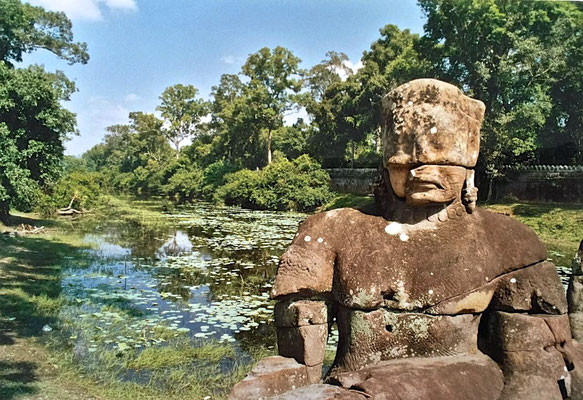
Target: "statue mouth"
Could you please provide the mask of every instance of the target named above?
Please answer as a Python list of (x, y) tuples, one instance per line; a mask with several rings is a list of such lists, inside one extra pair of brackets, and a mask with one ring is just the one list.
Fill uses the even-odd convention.
[(412, 181), (408, 185), (410, 190), (419, 191), (438, 190), (442, 190), (444, 189), (443, 185), (439, 182), (438, 181), (426, 180), (416, 179)]

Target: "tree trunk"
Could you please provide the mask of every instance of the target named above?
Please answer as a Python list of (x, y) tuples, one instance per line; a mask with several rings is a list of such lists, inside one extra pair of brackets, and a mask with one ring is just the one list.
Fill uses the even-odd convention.
[(272, 133), (271, 128), (269, 131), (268, 129), (267, 144), (267, 165), (271, 164), (272, 160), (271, 144), (272, 138)]
[(8, 202), (0, 202), (0, 222), (6, 224), (8, 223), (9, 215), (9, 206)]
[(383, 152), (382, 151), (382, 131), (380, 125), (378, 128), (377, 126), (375, 137), (375, 143), (376, 151), (379, 153)]
[(355, 153), (355, 143), (356, 142), (352, 141), (351, 158), (351, 168), (354, 169)]
[(489, 203), (491, 199), (493, 190), (493, 177), (490, 177), (489, 179), (488, 190), (486, 202)]
[(177, 141), (175, 142), (174, 143), (176, 150), (176, 158), (179, 159), (180, 153), (180, 149), (179, 144), (181, 143)]

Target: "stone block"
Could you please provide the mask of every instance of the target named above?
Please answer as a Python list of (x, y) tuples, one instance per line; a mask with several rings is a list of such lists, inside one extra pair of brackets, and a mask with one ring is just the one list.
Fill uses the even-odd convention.
[(323, 367), (323, 363), (321, 363), (316, 365), (310, 366), (306, 366), (306, 369), (308, 377), (308, 381), (313, 384), (314, 384), (318, 383), (322, 381)]
[(488, 316), (486, 323), (487, 334), (485, 335), (487, 342), (487, 347), (492, 349), (495, 353), (502, 351), (540, 351), (548, 347), (554, 347), (555, 343), (555, 339), (552, 333), (544, 319), (525, 314), (500, 312), (494, 312)]
[(459, 354), (469, 354), (477, 352), (477, 338), (480, 316), (469, 314), (450, 316), (439, 316), (417, 313), (394, 312), (384, 309), (369, 311), (354, 310), (343, 307), (338, 308), (337, 319), (340, 335), (346, 340), (340, 340), (334, 368), (335, 371), (345, 371), (354, 370), (383, 361), (398, 358), (444, 356)]
[[(464, 95), (460, 89), (448, 83), (430, 79), (416, 79), (396, 88), (383, 99), (383, 110), (385, 125), (383, 130), (384, 160), (385, 164), (410, 164), (458, 165), (471, 168), (475, 166), (479, 152), (480, 130), (485, 110), (484, 103)], [(412, 151), (423, 142), (423, 151)]]
[(277, 328), (277, 340), (279, 353), (281, 356), (294, 358), (298, 362), (310, 366), (322, 364), (325, 354), (325, 348), (328, 332), (328, 327), (325, 323), (324, 325), (314, 325), (289, 328)]
[(567, 296), (569, 313), (583, 313), (583, 275), (571, 275), (567, 292)]
[(293, 327), (322, 324), (326, 324), (328, 320), (328, 309), (324, 301), (298, 300), (291, 300), (277, 303), (275, 307), (275, 322), (277, 327)]
[[(504, 389), (500, 398), (502, 400), (562, 400), (566, 399), (561, 393), (558, 381), (554, 381), (550, 378), (533, 375), (519, 375), (506, 382)], [(565, 388), (565, 393), (569, 392), (569, 390)]]
[(569, 317), (573, 339), (575, 339), (579, 341), (583, 341), (583, 312), (577, 312), (573, 313), (569, 313)]
[(492, 308), (505, 311), (521, 311), (550, 314), (565, 314), (568, 310), (563, 287), (559, 277), (557, 273), (555, 265), (549, 262), (542, 262), (533, 266), (527, 267), (511, 273), (506, 274), (497, 279), (498, 282), (497, 289), (492, 299)]
[(492, 281), (492, 282), (482, 287), (447, 300), (437, 304), (424, 311), (427, 313), (435, 315), (449, 315), (473, 313), (481, 313), (488, 307), (497, 288), (496, 281)]
[(511, 399), (562, 400), (563, 393), (571, 393), (571, 377), (569, 369), (573, 367), (573, 351), (569, 325), (567, 315), (535, 315), (500, 312), (496, 312), (489, 316), (486, 324), (487, 353), (502, 367), (506, 384), (501, 399)]
[(330, 380), (346, 388), (352, 388), (363, 392), (371, 398), (378, 400), (419, 400), (423, 399), (440, 400), (498, 400), (503, 387), (503, 378), (502, 373), (495, 362), (482, 354), (463, 356), (402, 359), (383, 362), (375, 366), (367, 367), (358, 371), (343, 373), (334, 377)]
[(300, 399), (305, 400), (364, 400), (368, 398), (363, 394), (356, 391), (346, 389), (336, 386), (325, 384), (316, 384), (297, 389), (275, 397), (272, 400), (296, 400)]
[(311, 384), (306, 366), (298, 363), (294, 359), (277, 356), (262, 359), (246, 378), (234, 386), (228, 397), (229, 400), (254, 400), (271, 398), (277, 395)]
[(573, 340), (574, 369), (570, 371), (571, 377), (571, 396), (570, 400), (583, 400), (583, 345)]

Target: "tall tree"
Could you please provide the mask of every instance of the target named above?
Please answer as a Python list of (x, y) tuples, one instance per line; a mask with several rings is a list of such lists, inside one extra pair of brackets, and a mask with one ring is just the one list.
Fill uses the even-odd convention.
[(56, 182), (61, 171), (64, 148), (63, 141), (70, 135), (76, 133), (75, 127), (76, 123), (75, 115), (64, 108), (61, 102), (68, 101), (76, 86), (60, 72), (50, 73), (37, 65), (24, 69), (15, 69), (10, 61), (22, 61), (22, 54), (37, 49), (45, 49), (72, 63), (78, 62), (86, 63), (89, 57), (86, 51), (86, 44), (73, 42), (71, 23), (63, 13), (48, 12), (39, 7), (34, 7), (16, 0), (2, 0), (0, 7), (0, 220), (6, 220), (11, 206), (16, 205), (22, 208), (30, 208), (41, 190)]
[(325, 59), (311, 68), (308, 72), (306, 82), (311, 94), (307, 99), (309, 103), (314, 102), (321, 102), (328, 88), (335, 84), (338, 84), (353, 74), (352, 69), (348, 67), (347, 63), (349, 59), (345, 53), (333, 51), (327, 51)]
[(24, 69), (11, 69), (4, 62), (0, 62), (0, 137), (0, 218), (6, 220), (11, 204), (24, 209), (28, 208), (33, 204), (40, 189), (56, 182), (61, 171), (61, 166), (64, 150), (63, 141), (71, 134), (75, 133), (75, 115), (62, 107), (61, 101), (68, 100), (74, 89), (74, 85), (61, 74), (49, 74), (41, 67), (35, 66)]
[(571, 28), (579, 25), (583, 15), (578, 7), (568, 3), (497, 0), (418, 0), (427, 17), (424, 36), (418, 49), (431, 64), (432, 75), (456, 84), (469, 94), (483, 101), (486, 105), (486, 113), (482, 135), (482, 148), (479, 167), (490, 183), (487, 197), (492, 194), (492, 182), (503, 174), (502, 165), (530, 162), (534, 161), (543, 144), (545, 131), (558, 129), (570, 119), (558, 112), (553, 129), (549, 129), (549, 119), (555, 106), (551, 88), (556, 87), (557, 81), (566, 70), (568, 56), (577, 51), (574, 45), (582, 33)]
[(299, 67), (301, 60), (289, 50), (278, 45), (272, 50), (266, 47), (249, 56), (242, 68), (242, 73), (248, 77), (249, 81), (246, 87), (246, 92), (248, 111), (253, 117), (255, 129), (265, 130), (267, 135), (267, 164), (271, 164), (272, 156), (271, 145), (273, 132), (283, 125), (284, 114), (298, 106), (298, 95), (302, 88), (303, 82), (301, 76), (303, 71)]
[(70, 63), (86, 63), (89, 59), (86, 43), (73, 42), (72, 23), (64, 13), (47, 11), (41, 7), (35, 7), (17, 0), (1, 0), (0, 5), (0, 60), (10, 63), (12, 61), (21, 62), (23, 53), (28, 53), (38, 49), (45, 49), (66, 60)]
[(104, 137), (104, 142), (95, 146), (83, 155), (87, 165), (109, 177), (107, 181), (116, 189), (123, 190), (142, 195), (147, 194), (160, 194), (166, 169), (174, 160), (174, 152), (162, 131), (162, 121), (154, 115), (140, 112), (133, 112), (129, 114), (131, 124), (123, 125), (114, 125), (107, 127), (108, 134)]
[(380, 150), (381, 98), (396, 85), (424, 75), (424, 67), (413, 47), (419, 36), (412, 34), (407, 30), (400, 31), (395, 25), (387, 25), (380, 30), (381, 38), (373, 43), (370, 50), (364, 52), (362, 60), (363, 66), (355, 73), (339, 68), (347, 63), (342, 53), (329, 52), (326, 59), (310, 70), (310, 81), (312, 97), (306, 108), (313, 119), (316, 130), (311, 138), (312, 148), (322, 155), (312, 154), (328, 166), (342, 165), (347, 146), (350, 145), (350, 164), (354, 165), (356, 148), (369, 137), (375, 137), (376, 151)]
[(342, 164), (347, 143), (346, 139), (338, 128), (337, 123), (345, 97), (341, 95), (343, 91), (343, 83), (345, 79), (351, 76), (353, 72), (346, 64), (348, 60), (346, 54), (333, 51), (326, 52), (326, 58), (309, 70), (307, 76), (306, 83), (310, 92), (310, 96), (306, 96), (303, 100), (307, 113), (311, 116), (312, 122), (311, 134), (308, 138), (310, 154), (325, 166), (330, 167), (336, 167)]
[(201, 99), (197, 99), (198, 91), (193, 85), (188, 85), (176, 84), (165, 89), (160, 97), (161, 103), (156, 109), (160, 112), (166, 123), (164, 127), (163, 132), (174, 146), (176, 151), (176, 158), (178, 158), (180, 153), (180, 143), (185, 139), (191, 137), (196, 137), (200, 131), (201, 118), (207, 115), (209, 104)]

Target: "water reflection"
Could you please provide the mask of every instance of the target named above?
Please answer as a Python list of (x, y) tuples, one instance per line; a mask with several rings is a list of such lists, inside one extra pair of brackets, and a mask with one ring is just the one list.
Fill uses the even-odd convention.
[(95, 261), (87, 268), (72, 266), (66, 271), (63, 283), (65, 292), (78, 303), (75, 313), (81, 324), (92, 324), (97, 328), (88, 349), (97, 349), (101, 342), (122, 348), (128, 346), (137, 348), (160, 344), (164, 340), (159, 334), (161, 328), (188, 335), (194, 339), (214, 339), (237, 346), (238, 351), (245, 353), (255, 346), (272, 347), (275, 343), (275, 330), (273, 324), (273, 304), (269, 299), (269, 292), (279, 256), (292, 240), (298, 225), (306, 216), (301, 214), (251, 211), (236, 208), (220, 207), (202, 203), (179, 209), (177, 213), (167, 213), (162, 221), (137, 223), (118, 219), (102, 221), (84, 239), (94, 244)]
[(180, 230), (175, 230), (168, 241), (163, 244), (157, 252), (158, 257), (174, 256), (178, 256), (190, 253), (193, 249), (193, 245), (186, 233)]

